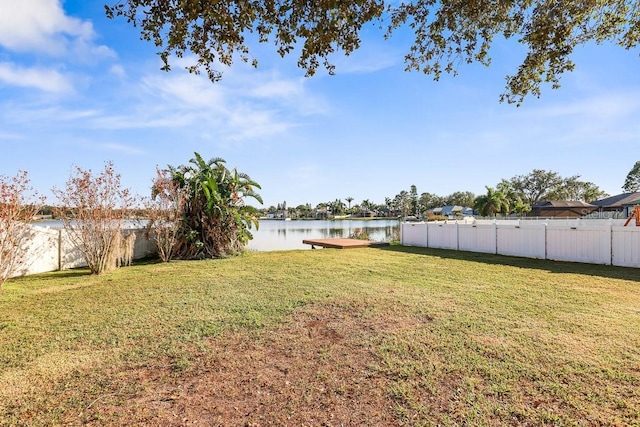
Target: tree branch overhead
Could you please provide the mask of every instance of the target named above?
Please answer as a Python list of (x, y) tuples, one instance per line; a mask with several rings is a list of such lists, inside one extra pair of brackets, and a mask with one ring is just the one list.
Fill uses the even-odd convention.
[(589, 43), (613, 42), (628, 50), (637, 47), (640, 39), (640, 1), (620, 0), (542, 0), (423, 0), (407, 1), (397, 4), (382, 0), (256, 0), (252, 1), (224, 0), (214, 2), (201, 0), (123, 0), (112, 6), (105, 6), (108, 18), (123, 17), (141, 30), (141, 38), (156, 45), (166, 71), (171, 69), (170, 58), (193, 54), (198, 59), (186, 68), (193, 73), (205, 72), (213, 83), (221, 78), (220, 64), (230, 66), (236, 58), (257, 67), (259, 61), (252, 56), (247, 37), (253, 34), (263, 43), (272, 43), (280, 56), (298, 53), (298, 66), (310, 77), (322, 66), (331, 75), (335, 69), (330, 57), (339, 50), (348, 55), (360, 47), (362, 27), (374, 23), (387, 28), (386, 38), (402, 27), (411, 30), (413, 39), (405, 56), (406, 70), (423, 72), (438, 80), (443, 72), (456, 75), (460, 64), (477, 62), (489, 66), (491, 61), (490, 51), (495, 39), (516, 39), (528, 50), (522, 62), (512, 75), (506, 76), (506, 88), (499, 100), (519, 104), (528, 96), (540, 97), (543, 83), (559, 88), (561, 75), (575, 68), (571, 55), (576, 47)]

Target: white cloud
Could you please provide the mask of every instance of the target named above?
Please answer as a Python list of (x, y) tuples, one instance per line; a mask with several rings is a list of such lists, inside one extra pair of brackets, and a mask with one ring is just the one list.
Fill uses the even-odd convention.
[(287, 77), (275, 70), (263, 71), (257, 70), (253, 67), (240, 63), (236, 64), (231, 68), (221, 64), (216, 64), (212, 67), (224, 73), (221, 81), (213, 83), (203, 75), (198, 76), (191, 74), (185, 73), (178, 68), (194, 64), (197, 60), (194, 56), (188, 55), (181, 58), (173, 58), (176, 68), (166, 78), (154, 77), (146, 79), (144, 83), (155, 90), (158, 86), (161, 91), (169, 93), (182, 99), (187, 103), (198, 104), (218, 104), (245, 100), (253, 98), (255, 102), (282, 103), (302, 114), (325, 114), (329, 109), (326, 101), (322, 97), (310, 94), (304, 85), (309, 79), (297, 77)]
[(249, 107), (238, 107), (233, 110), (228, 112), (226, 123), (229, 127), (231, 131), (229, 135), (230, 139), (238, 141), (274, 135), (282, 133), (294, 126), (292, 123), (277, 117), (276, 113), (266, 110), (255, 110)]
[(93, 57), (113, 56), (114, 52), (104, 46), (96, 46), (93, 42), (95, 35), (91, 22), (72, 17), (66, 15), (59, 0), (0, 0), (0, 45), (11, 51), (43, 53), (54, 56), (60, 56), (70, 53), (85, 58), (89, 55)]
[(119, 64), (114, 64), (109, 68), (109, 72), (114, 75), (120, 78), (125, 78), (126, 76), (126, 72), (123, 66)]
[(206, 77), (195, 75), (177, 69), (168, 74), (154, 74), (141, 79), (137, 100), (128, 113), (115, 116), (104, 116), (93, 121), (93, 126), (115, 129), (160, 127), (167, 128), (191, 127), (202, 135), (216, 134), (218, 140), (233, 142), (256, 139), (286, 132), (300, 122), (302, 116), (321, 113), (327, 109), (322, 100), (308, 93), (302, 80), (285, 78), (273, 73), (249, 73), (235, 72), (219, 82), (211, 83)]
[(67, 128), (72, 129), (74, 133), (86, 128), (91, 121), (102, 114), (101, 110), (67, 108), (63, 106), (47, 106), (37, 102), (29, 103), (22, 104), (16, 103), (7, 104), (9, 103), (0, 104), (0, 109), (3, 113), (0, 117), (0, 125), (9, 126), (14, 127), (22, 131), (38, 129), (47, 129), (48, 132), (54, 129), (62, 129)]
[(175, 111), (164, 111), (156, 108), (156, 111), (141, 111), (128, 114), (97, 117), (88, 124), (90, 128), (101, 129), (117, 130), (128, 129), (143, 129), (166, 128), (179, 128), (189, 126), (196, 122), (196, 117), (192, 114)]
[(584, 99), (579, 99), (543, 110), (539, 110), (538, 114), (544, 117), (569, 117), (574, 116), (590, 117), (599, 120), (609, 120), (631, 115), (635, 116), (640, 108), (639, 92), (635, 91), (624, 93), (604, 93)]
[(116, 143), (104, 143), (99, 146), (104, 149), (109, 151), (113, 151), (127, 154), (138, 155), (144, 154), (143, 150), (130, 146), (122, 144)]
[[(592, 96), (561, 103), (545, 109), (535, 109), (525, 116), (532, 123), (545, 123), (545, 129), (538, 129), (544, 139), (569, 146), (577, 146), (589, 144), (600, 144), (605, 141), (609, 143), (621, 143), (637, 140), (637, 135), (640, 128), (635, 119), (640, 113), (640, 93), (636, 90), (630, 90), (624, 93), (618, 92), (599, 93)], [(522, 128), (533, 127), (532, 124), (521, 123)]]
[(225, 102), (225, 87), (219, 83), (212, 83), (204, 78), (182, 72), (175, 70), (176, 75), (156, 76), (147, 77), (142, 80), (142, 86), (144, 91), (147, 96), (155, 97), (159, 96), (173, 102), (177, 100), (182, 108), (192, 108), (219, 109)]
[(73, 86), (69, 78), (55, 70), (40, 68), (23, 68), (10, 63), (0, 63), (0, 83), (15, 86), (36, 88), (47, 92), (56, 93), (69, 93), (73, 92)]
[(347, 56), (338, 56), (329, 60), (336, 66), (335, 70), (336, 74), (361, 74), (374, 72), (395, 66), (399, 63), (398, 58), (403, 58), (404, 54), (386, 44), (379, 42), (374, 43), (370, 40), (371, 43), (363, 44), (359, 49)]
[(273, 78), (259, 85), (257, 85), (250, 90), (250, 95), (260, 98), (290, 98), (299, 96), (304, 92), (303, 83), (299, 80), (280, 80)]
[(24, 137), (26, 136), (13, 133), (0, 132), (0, 140), (20, 140), (26, 138)]

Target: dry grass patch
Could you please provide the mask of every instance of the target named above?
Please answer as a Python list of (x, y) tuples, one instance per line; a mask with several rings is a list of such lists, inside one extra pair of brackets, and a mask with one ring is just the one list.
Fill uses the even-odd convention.
[(151, 366), (135, 372), (134, 377), (157, 377), (137, 394), (129, 412), (123, 416), (120, 404), (96, 405), (92, 411), (100, 411), (109, 418), (119, 413), (120, 422), (171, 425), (197, 424), (234, 426), (273, 425), (311, 426), (329, 425), (396, 425), (394, 402), (388, 395), (389, 380), (373, 368), (376, 358), (371, 346), (378, 336), (414, 323), (411, 319), (395, 319), (382, 323), (379, 318), (366, 316), (358, 305), (314, 305), (297, 310), (278, 327), (247, 333), (228, 332), (210, 341), (195, 363), (178, 376), (170, 370)]

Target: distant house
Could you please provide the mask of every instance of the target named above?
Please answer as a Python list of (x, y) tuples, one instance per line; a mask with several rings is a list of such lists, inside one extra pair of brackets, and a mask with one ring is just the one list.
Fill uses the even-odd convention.
[(315, 210), (314, 215), (316, 219), (327, 219), (330, 217), (331, 213), (330, 209), (323, 207), (324, 208), (319, 208)]
[(366, 209), (363, 209), (358, 212), (356, 212), (355, 216), (357, 216), (365, 218), (369, 218), (374, 217), (376, 216), (376, 212), (372, 210), (368, 209), (364, 208)]
[(449, 205), (441, 207), (435, 208), (426, 212), (430, 212), (435, 215), (439, 215), (444, 216), (451, 218), (458, 216), (473, 216), (474, 214), (473, 209), (469, 207), (465, 207), (456, 205)]
[(613, 196), (592, 202), (592, 205), (596, 206), (598, 212), (602, 216), (626, 218), (632, 213), (634, 206), (640, 203), (640, 192), (635, 192), (633, 193), (625, 193)]
[(581, 201), (543, 201), (532, 206), (532, 209), (528, 216), (546, 217), (551, 218), (555, 217), (568, 218), (579, 218), (587, 215), (598, 209), (597, 206)]

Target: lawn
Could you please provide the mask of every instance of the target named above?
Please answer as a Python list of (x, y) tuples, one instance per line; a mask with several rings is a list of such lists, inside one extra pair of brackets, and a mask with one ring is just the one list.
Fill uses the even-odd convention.
[(640, 270), (393, 246), (379, 249), (326, 250), (255, 253), (224, 260), (139, 264), (96, 277), (81, 269), (34, 276), (8, 281), (0, 299), (0, 425), (163, 425), (286, 426), (575, 425), (640, 425)]

